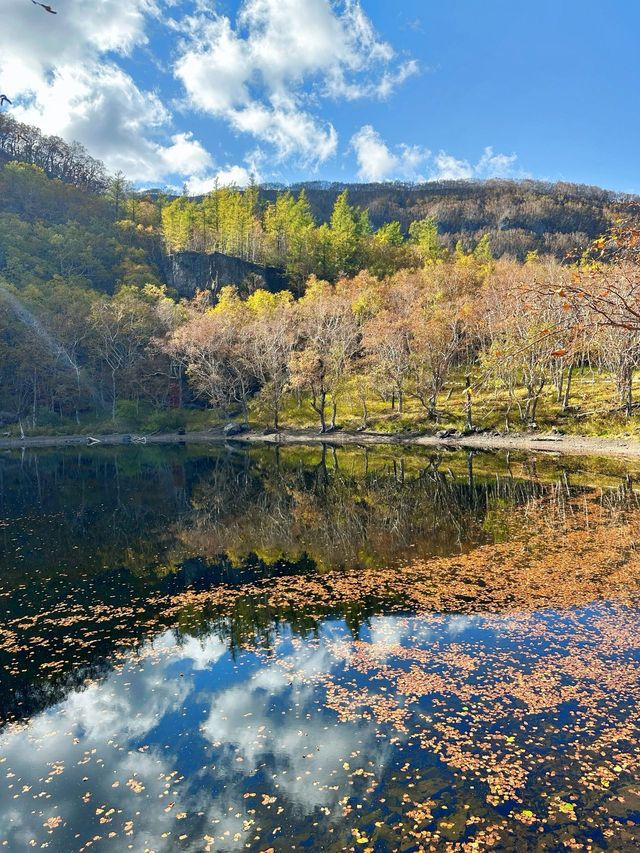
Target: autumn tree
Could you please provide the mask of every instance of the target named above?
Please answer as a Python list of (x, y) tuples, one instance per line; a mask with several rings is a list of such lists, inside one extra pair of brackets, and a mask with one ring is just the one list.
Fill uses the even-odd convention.
[(327, 432), (327, 404), (331, 401), (331, 430), (336, 428), (337, 407), (340, 396), (345, 391), (345, 382), (352, 368), (354, 358), (360, 346), (360, 332), (358, 323), (353, 311), (346, 281), (334, 286), (313, 278), (309, 283), (305, 294), (297, 303), (297, 317), (300, 342), (291, 359), (292, 386), (306, 389), (310, 394), (312, 407), (319, 417), (321, 432)]
[[(113, 298), (103, 297), (92, 305), (90, 319), (92, 333), (91, 343), (99, 362), (109, 375), (111, 417), (115, 421), (118, 400), (123, 398), (122, 392), (128, 393), (136, 402), (149, 394), (150, 385), (156, 377), (156, 369), (151, 363), (154, 354), (150, 347), (152, 339), (164, 336), (170, 332), (176, 321), (175, 303), (167, 298), (163, 289), (150, 285), (142, 289), (130, 286), (122, 287)], [(160, 380), (165, 383), (165, 376)]]
[[(487, 343), (483, 356), (483, 363), (488, 375), (493, 376), (507, 389), (511, 403), (517, 405), (522, 423), (529, 425), (535, 424), (538, 405), (544, 388), (550, 382), (555, 359), (566, 350), (566, 343), (570, 322), (565, 313), (559, 310), (552, 297), (541, 300), (531, 300), (531, 270), (512, 262), (500, 262), (487, 283), (482, 307), (487, 338)], [(516, 394), (519, 386), (524, 389), (524, 399)]]
[(282, 400), (290, 379), (290, 356), (296, 342), (296, 334), (292, 293), (285, 291), (275, 294), (262, 290), (257, 290), (245, 302), (248, 314), (245, 338), (246, 346), (246, 356), (252, 373), (260, 387), (260, 397), (266, 401), (275, 430), (279, 429), (279, 420)]
[(255, 383), (248, 357), (248, 310), (233, 287), (222, 288), (219, 300), (214, 308), (209, 305), (205, 294), (201, 294), (188, 306), (186, 320), (172, 332), (167, 342), (167, 351), (180, 362), (197, 395), (204, 398), (211, 406), (227, 414), (232, 407), (239, 405), (245, 422), (248, 423), (248, 401)]
[(419, 298), (417, 281), (413, 278), (407, 277), (401, 280), (390, 280), (381, 285), (379, 310), (363, 324), (363, 346), (376, 378), (376, 383), (383, 392), (387, 387), (391, 392), (392, 407), (397, 399), (399, 413), (403, 414), (407, 383), (411, 369), (411, 357), (413, 340), (414, 314)]

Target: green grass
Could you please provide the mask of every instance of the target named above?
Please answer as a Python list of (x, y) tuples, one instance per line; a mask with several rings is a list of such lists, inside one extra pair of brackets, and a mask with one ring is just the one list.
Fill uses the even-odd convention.
[[(53, 416), (48, 412), (39, 413), (34, 428), (30, 418), (23, 420), (22, 425), (25, 435), (32, 436), (69, 435), (73, 434), (88, 435), (102, 435), (118, 433), (150, 434), (160, 432), (173, 432), (181, 428), (191, 432), (204, 431), (225, 422), (212, 410), (193, 409), (169, 410), (153, 410), (150, 406), (120, 406), (114, 421), (110, 416), (81, 413), (79, 425), (75, 417), (65, 417)], [(20, 427), (17, 423), (0, 428), (0, 434), (8, 433), (12, 437), (20, 436)], [(127, 404), (132, 401), (122, 401)]]
[[(536, 419), (538, 430), (542, 433), (555, 428), (569, 434), (603, 437), (628, 437), (640, 439), (640, 414), (628, 417), (622, 412), (611, 412), (617, 405), (616, 389), (609, 375), (578, 369), (574, 374), (568, 412), (562, 412), (554, 386), (547, 386), (540, 397)], [(202, 409), (155, 410), (148, 404), (136, 404), (132, 401), (120, 401), (115, 421), (108, 416), (82, 415), (80, 424), (72, 417), (61, 418), (44, 411), (38, 416), (35, 429), (28, 420), (22, 421), (25, 435), (61, 435), (76, 434), (97, 435), (118, 432), (140, 433), (173, 432), (182, 427), (189, 432), (204, 431), (227, 422), (215, 411)], [(439, 421), (430, 420), (419, 401), (407, 394), (402, 415), (386, 401), (373, 395), (368, 401), (368, 430), (393, 434), (408, 432), (432, 432), (446, 428), (463, 429), (465, 421), (464, 379), (461, 374), (453, 376), (438, 399)], [(509, 408), (509, 397), (504, 389), (483, 385), (475, 376), (473, 396), (473, 425), (502, 432), (505, 428), (505, 416)], [(319, 429), (319, 419), (307, 397), (299, 403), (292, 394), (284, 398), (280, 421), (282, 427)], [(347, 384), (338, 398), (337, 423), (344, 430), (354, 430), (362, 424), (361, 404), (354, 385)], [(259, 396), (250, 403), (250, 424), (259, 430), (270, 424), (270, 416)], [(517, 405), (512, 401), (509, 419), (511, 432), (525, 431), (527, 425), (520, 421)], [(14, 424), (0, 430), (13, 436), (20, 435), (19, 425)], [(640, 400), (640, 376), (634, 381), (634, 399)], [(521, 388), (517, 396), (522, 402), (526, 394)], [(325, 415), (330, 419), (330, 405)]]
[[(617, 437), (625, 436), (640, 437), (640, 416), (626, 417), (623, 412), (610, 413), (617, 405), (616, 389), (609, 376), (578, 369), (574, 374), (568, 412), (563, 412), (557, 400), (555, 387), (549, 386), (544, 389), (538, 404), (536, 422), (539, 431), (548, 431), (554, 427), (568, 434)], [(432, 431), (448, 428), (463, 429), (465, 422), (464, 379), (461, 375), (453, 377), (438, 399), (439, 421), (430, 420), (419, 401), (407, 394), (403, 414), (392, 408), (389, 402), (374, 397), (368, 401), (369, 430), (391, 433), (410, 431)], [(478, 427), (505, 431), (505, 416), (509, 408), (509, 396), (505, 390), (480, 385), (476, 377), (477, 386), (473, 392), (473, 421)], [(281, 419), (281, 426), (319, 429), (319, 419), (307, 399), (300, 406), (292, 396), (285, 399)], [(355, 430), (362, 422), (361, 405), (355, 390), (347, 386), (340, 396), (338, 403), (338, 425), (347, 430)], [(526, 430), (526, 425), (520, 419), (517, 405), (512, 402), (509, 418), (510, 430), (516, 432)], [(251, 420), (264, 425), (269, 417), (257, 399), (251, 406)], [(640, 377), (634, 382), (634, 397), (640, 400)], [(525, 397), (525, 391), (521, 388), (517, 395), (522, 402)], [(327, 419), (331, 416), (327, 406)]]

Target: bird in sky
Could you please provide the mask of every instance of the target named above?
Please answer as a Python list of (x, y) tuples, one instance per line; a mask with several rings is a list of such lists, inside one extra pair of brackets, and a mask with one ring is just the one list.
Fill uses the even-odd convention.
[(57, 14), (57, 12), (56, 11), (52, 9), (50, 5), (43, 3), (37, 1), (39, 0), (32, 0), (33, 4), (41, 7), (46, 11), (51, 14)]
[(12, 104), (12, 101), (4, 94), (0, 94), (0, 107), (4, 105), (4, 103), (6, 103), (10, 105)]

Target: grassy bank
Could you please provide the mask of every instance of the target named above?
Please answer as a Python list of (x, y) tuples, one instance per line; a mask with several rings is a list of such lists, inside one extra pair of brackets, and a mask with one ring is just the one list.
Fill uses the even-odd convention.
[[(34, 427), (32, 418), (0, 428), (0, 438), (79, 435), (94, 436), (128, 433), (144, 435), (167, 434), (182, 432), (198, 433), (222, 427), (231, 420), (241, 420), (237, 411), (228, 418), (215, 411), (197, 408), (166, 410), (157, 410), (125, 400), (118, 403), (115, 420), (106, 415), (82, 414), (79, 419), (38, 416)], [(610, 401), (615, 398), (615, 389), (609, 375), (583, 369), (575, 371), (567, 407), (564, 411), (556, 388), (550, 385), (543, 390), (538, 404), (535, 431), (542, 433), (558, 431), (569, 436), (589, 436), (603, 438), (640, 439), (640, 414), (629, 417), (621, 410), (612, 410)], [(459, 374), (445, 387), (438, 400), (438, 421), (429, 418), (421, 402), (410, 396), (405, 397), (403, 411), (399, 413), (397, 405), (372, 393), (366, 398), (367, 431), (392, 435), (411, 433), (433, 433), (443, 429), (463, 430), (465, 423), (464, 377)], [(473, 424), (482, 429), (508, 434), (533, 431), (519, 416), (519, 405), (524, 403), (525, 393), (521, 388), (511, 398), (504, 388), (483, 386), (479, 376), (475, 376), (472, 397)], [(309, 399), (286, 395), (279, 421), (283, 430), (319, 430), (319, 421)], [(355, 384), (347, 383), (337, 398), (337, 423), (342, 430), (354, 433), (363, 427), (363, 407)], [(270, 424), (270, 413), (259, 397), (251, 401), (248, 419), (253, 430), (262, 430)], [(633, 388), (640, 399), (640, 377)]]

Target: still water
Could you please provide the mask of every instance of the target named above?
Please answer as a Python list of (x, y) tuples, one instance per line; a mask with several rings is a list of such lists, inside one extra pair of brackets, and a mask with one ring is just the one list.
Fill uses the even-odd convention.
[(10, 452), (0, 455), (0, 846), (8, 850), (97, 851), (335, 851), (640, 850), (639, 587), (640, 493), (634, 484), (640, 475), (619, 461), (374, 449), (188, 447)]

